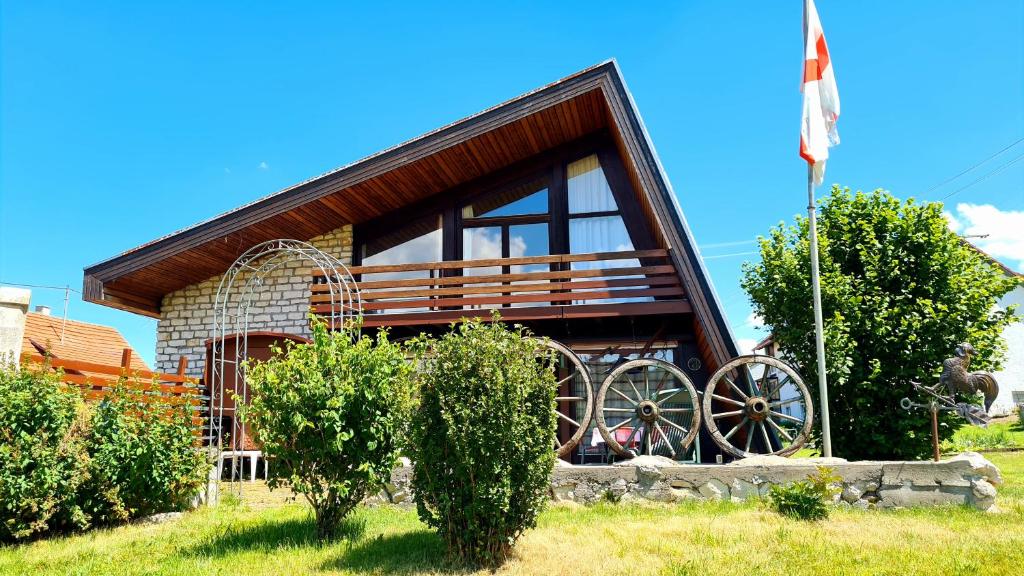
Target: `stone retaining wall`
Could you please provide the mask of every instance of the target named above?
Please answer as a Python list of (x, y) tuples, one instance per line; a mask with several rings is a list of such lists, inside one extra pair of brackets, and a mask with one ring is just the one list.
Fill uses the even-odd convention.
[[(554, 471), (551, 486), (552, 499), (560, 502), (593, 503), (601, 500), (677, 502), (689, 500), (725, 500), (740, 501), (767, 495), (770, 486), (802, 480), (815, 472), (818, 465), (830, 466), (843, 480), (842, 491), (836, 498), (836, 505), (866, 509), (945, 505), (967, 505), (983, 511), (995, 511), (996, 486), (1001, 483), (999, 470), (978, 453), (966, 453), (952, 459), (939, 462), (923, 461), (895, 462), (850, 462), (840, 459), (789, 459), (777, 457), (750, 458), (726, 465), (681, 465), (658, 457), (642, 457), (610, 466), (557, 466)], [(412, 502), (409, 484), (411, 467), (407, 464), (396, 470), (390, 483), (378, 498), (396, 503)]]

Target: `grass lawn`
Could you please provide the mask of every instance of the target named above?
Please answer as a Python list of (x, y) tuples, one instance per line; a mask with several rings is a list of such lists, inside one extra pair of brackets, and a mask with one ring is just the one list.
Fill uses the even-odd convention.
[[(602, 574), (627, 576), (635, 574), (679, 575), (696, 574), (934, 574), (938, 575), (1019, 574), (1024, 563), (1024, 452), (989, 453), (1006, 478), (997, 503), (1003, 512), (989, 515), (964, 508), (858, 512), (836, 510), (828, 521), (808, 523), (781, 518), (758, 504), (700, 503), (681, 505), (599, 505), (591, 507), (552, 507), (541, 516), (538, 528), (526, 534), (517, 548), (518, 556), (499, 570), (497, 574)], [(442, 548), (435, 535), (418, 521), (415, 511), (388, 507), (360, 509), (349, 523), (349, 538), (323, 547), (314, 541), (312, 524), (306, 507), (265, 499), (190, 512), (181, 520), (160, 525), (135, 525), (0, 549), (0, 574), (181, 574), (284, 575), (306, 573), (366, 574), (466, 574), (446, 562)]]

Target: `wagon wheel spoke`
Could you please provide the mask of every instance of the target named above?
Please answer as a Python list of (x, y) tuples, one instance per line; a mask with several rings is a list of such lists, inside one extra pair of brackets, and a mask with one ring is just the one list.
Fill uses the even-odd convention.
[(735, 383), (732, 379), (725, 375), (723, 375), (723, 378), (733, 391), (737, 393), (743, 400), (746, 400), (750, 397), (740, 389)]
[(685, 435), (690, 432), (685, 427), (674, 422), (664, 417), (659, 417), (659, 422), (664, 422), (669, 425), (679, 430)]
[(760, 428), (764, 442), (765, 442), (765, 447), (768, 452), (773, 452), (772, 445), (765, 425), (763, 421), (757, 423), (759, 428)]
[(781, 419), (791, 421), (802, 425), (804, 422), (804, 420), (779, 412), (775, 411), (770, 411), (770, 415), (774, 416)]
[(576, 402), (588, 400), (584, 397), (578, 396), (562, 396), (554, 398), (558, 402)]
[(744, 406), (744, 403), (735, 400), (727, 397), (715, 394), (712, 394), (712, 397), (716, 400), (736, 406)]
[(766, 420), (772, 428), (784, 438), (788, 442), (793, 442), (793, 437), (782, 427), (770, 418), (766, 419)]
[(746, 412), (743, 410), (737, 410), (735, 411), (723, 412), (711, 415), (713, 420), (717, 420), (726, 417), (739, 416), (744, 414)]
[(754, 422), (750, 422), (750, 426), (748, 427), (745, 446), (744, 451), (745, 452), (749, 453), (750, 451), (753, 435)]
[(623, 447), (624, 449), (629, 450), (634, 438), (636, 434), (642, 427), (638, 425), (633, 428)]
[(644, 432), (644, 442), (646, 450), (646, 455), (652, 455), (652, 439), (651, 441), (652, 433), (652, 427), (648, 424), (646, 424)]
[(784, 378), (779, 379), (776, 384), (765, 396), (770, 399), (777, 393), (778, 393), (785, 384), (790, 381), (790, 377), (787, 373)]
[(761, 391), (758, 385), (757, 380), (754, 376), (752, 370), (748, 367), (745, 371), (745, 379), (751, 392), (751, 396), (761, 396)]
[[(685, 388), (676, 388), (664, 392), (668, 395), (663, 398), (664, 399), (654, 401), (659, 406), (678, 395), (682, 392), (686, 392)], [(657, 392), (654, 397), (655, 399), (657, 396)]]
[(627, 374), (625, 378), (632, 388), (638, 400), (642, 400), (644, 398), (639, 392), (639, 391), (632, 380)]
[(750, 418), (744, 417), (742, 421), (731, 429), (728, 433), (723, 436), (724, 440), (729, 440), (738, 430), (748, 422)]
[(649, 375), (648, 367), (645, 366), (642, 370), (644, 378), (645, 392), (645, 398), (650, 399), (651, 397)]
[(659, 412), (670, 413), (677, 413), (690, 412), (690, 413), (694, 412), (694, 408), (662, 408)]
[(795, 402), (802, 402), (804, 398), (798, 397), (791, 398), (784, 401), (769, 402), (769, 407), (775, 408), (785, 406), (791, 404)]
[(578, 427), (582, 426), (578, 422), (566, 415), (559, 411), (556, 411), (557, 416), (568, 423), (574, 426)]
[(666, 369), (662, 371), (662, 376), (657, 385), (655, 391), (655, 398), (660, 392), (662, 387), (668, 379), (669, 373)]
[(556, 385), (560, 386), (576, 377), (579, 373), (579, 371), (578, 370), (574, 370), (570, 375), (558, 381)]
[(661, 427), (658, 421), (653, 422), (654, 427), (658, 432), (668, 448), (670, 452), (670, 457), (674, 460), (676, 456), (676, 450), (672, 447), (672, 443), (670, 439)]
[(629, 408), (605, 407), (601, 409), (606, 412), (615, 412), (630, 413), (634, 413), (635, 409)]
[(625, 394), (620, 391), (613, 386), (608, 389), (613, 392), (633, 405), (635, 406), (639, 403), (637, 401), (630, 398)]

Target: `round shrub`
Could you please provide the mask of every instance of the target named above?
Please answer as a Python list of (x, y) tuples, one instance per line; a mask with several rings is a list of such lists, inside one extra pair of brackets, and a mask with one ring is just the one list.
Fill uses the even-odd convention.
[(305, 497), (314, 510), (318, 536), (325, 540), (338, 536), (342, 520), (371, 490), (375, 490), (388, 480), (399, 455), (399, 448), (408, 419), (411, 394), (411, 368), (401, 347), (388, 341), (385, 331), (379, 332), (376, 340), (347, 331), (330, 333), (322, 322), (314, 322), (312, 342), (305, 344), (291, 344), (285, 349), (276, 348), (270, 361), (248, 365), (247, 379), (251, 400), (242, 410), (242, 417), (251, 427), (264, 455), (271, 459), (268, 482), (271, 488), (285, 485)]
[(438, 531), (450, 554), (468, 563), (496, 565), (504, 560), (522, 533), (536, 524), (536, 518), (546, 502), (554, 459), (555, 416), (553, 411), (556, 383), (551, 367), (552, 357), (519, 327), (510, 329), (500, 322), (465, 321), (432, 343), (422, 339), (418, 344), (430, 352), (422, 355), (418, 406), (413, 415), (409, 451), (414, 464), (412, 483), (420, 519)]
[(87, 441), (90, 460), (88, 481), (83, 484), (79, 498), (83, 509), (90, 515), (93, 525), (108, 525), (157, 513), (185, 509), (205, 483), (210, 466), (200, 448), (192, 411), (182, 399), (146, 394), (135, 380), (122, 379), (115, 391), (98, 403), (94, 409)]
[(61, 384), (59, 375), (44, 367), (25, 367), (19, 371), (13, 365), (5, 364), (0, 367), (0, 541), (18, 541), (56, 528), (79, 528), (87, 525), (87, 520), (75, 503), (78, 486), (85, 478), (88, 461), (82, 439), (84, 423), (82, 402), (78, 393)]

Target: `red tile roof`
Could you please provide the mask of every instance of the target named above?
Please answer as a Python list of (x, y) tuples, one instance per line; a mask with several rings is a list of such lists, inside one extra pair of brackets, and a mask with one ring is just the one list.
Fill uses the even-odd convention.
[[(26, 317), (26, 323), (22, 346), (22, 355), (39, 355), (44, 351), (59, 359), (89, 362), (112, 366), (120, 366), (123, 350), (131, 347), (122, 335), (112, 327), (86, 323), (68, 319), (64, 328), (63, 343), (61, 337), (63, 318), (29, 311)], [(131, 368), (141, 370), (150, 370), (139, 354), (132, 349)]]

